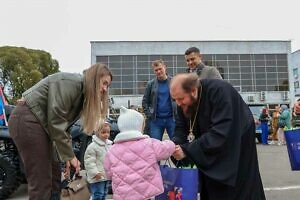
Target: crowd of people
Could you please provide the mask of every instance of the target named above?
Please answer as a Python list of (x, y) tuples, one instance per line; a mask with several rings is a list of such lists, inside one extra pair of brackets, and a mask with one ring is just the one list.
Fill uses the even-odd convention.
[(276, 106), (274, 111), (271, 114), (267, 107), (262, 108), (261, 112), (258, 119), (257, 119), (255, 124), (260, 125), (261, 131), (261, 143), (265, 145), (271, 144), (284, 145), (286, 144), (284, 136), (284, 129), (291, 129), (292, 125), (291, 124), (291, 116), (290, 110), (287, 105), (284, 104), (280, 106)]
[[(181, 161), (181, 165), (186, 166), (195, 165), (199, 170), (199, 192), (202, 200), (266, 199), (264, 192), (259, 170), (255, 138), (255, 123), (249, 108), (240, 95), (231, 84), (223, 80), (221, 75), (215, 67), (205, 66), (202, 61), (202, 56), (198, 48), (192, 47), (184, 52), (187, 68), (186, 73), (181, 73), (172, 77), (168, 75), (166, 66), (163, 60), (154, 60), (152, 66), (155, 77), (147, 83), (142, 103), (146, 118), (140, 113), (132, 109), (121, 107), (118, 125), (120, 132), (113, 141), (109, 140), (109, 126), (104, 122), (107, 115), (108, 99), (108, 88), (113, 80), (113, 75), (106, 64), (96, 64), (84, 71), (83, 75), (60, 72), (47, 77), (25, 92), (10, 117), (9, 122), (10, 133), (17, 147), (23, 162), (28, 182), (28, 192), (30, 200), (50, 200), (60, 199), (60, 184), (61, 172), (58, 162), (66, 162), (68, 166), (73, 166), (77, 174), (81, 169), (81, 164), (72, 151), (72, 143), (68, 128), (80, 117), (84, 132), (88, 134), (94, 134), (92, 142), (88, 147), (85, 153), (84, 160), (93, 200), (106, 198), (108, 184), (111, 180), (114, 200), (145, 200), (150, 199), (162, 193), (164, 189), (159, 167), (159, 161), (171, 157), (173, 161)], [(162, 140), (164, 131), (168, 132), (169, 140)], [(143, 134), (146, 123), (150, 132)]]

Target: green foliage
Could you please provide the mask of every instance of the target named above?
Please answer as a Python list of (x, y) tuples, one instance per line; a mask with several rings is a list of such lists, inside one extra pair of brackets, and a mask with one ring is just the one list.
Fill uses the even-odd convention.
[(21, 97), (22, 93), (43, 78), (51, 74), (55, 73), (59, 71), (59, 65), (57, 61), (47, 52), (40, 50), (27, 49), (23, 47), (15, 47), (5, 46), (0, 48), (0, 67), (3, 73), (2, 80), (4, 86), (10, 84), (12, 88), (12, 102)]

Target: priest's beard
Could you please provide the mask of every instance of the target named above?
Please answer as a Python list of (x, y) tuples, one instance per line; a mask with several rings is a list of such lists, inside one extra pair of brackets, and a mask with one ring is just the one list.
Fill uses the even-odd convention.
[(185, 117), (190, 118), (193, 114), (197, 112), (197, 105), (198, 101), (197, 103), (197, 98), (193, 97), (195, 96), (190, 95), (191, 101), (191, 105), (187, 106), (187, 108), (185, 109), (183, 109), (183, 114), (184, 112)]

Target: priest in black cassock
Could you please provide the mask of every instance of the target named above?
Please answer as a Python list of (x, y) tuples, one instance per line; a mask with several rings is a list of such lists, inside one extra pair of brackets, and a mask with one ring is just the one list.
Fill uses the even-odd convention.
[(200, 173), (200, 181), (199, 185), (201, 200), (258, 200), (265, 199), (265, 196), (259, 170), (255, 138), (255, 125), (252, 114), (247, 105), (239, 94), (230, 84), (225, 81), (216, 79), (204, 79), (200, 80), (197, 75), (193, 73), (189, 74), (177, 74), (173, 79), (170, 86), (171, 95), (178, 105), (178, 116), (176, 120), (176, 126), (173, 141), (177, 144), (175, 152), (173, 156), (178, 160), (188, 160), (196, 165)]

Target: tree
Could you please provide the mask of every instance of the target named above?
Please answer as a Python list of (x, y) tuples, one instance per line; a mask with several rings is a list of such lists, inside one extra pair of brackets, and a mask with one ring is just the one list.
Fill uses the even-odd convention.
[(51, 74), (55, 73), (59, 71), (59, 65), (57, 61), (47, 52), (41, 50), (37, 50), (29, 49), (22, 47), (15, 47), (5, 46), (0, 48), (0, 67), (2, 71), (2, 86), (4, 87), (9, 85), (12, 89), (12, 99), (8, 100), (15, 102), (16, 99), (20, 98), (23, 92), (35, 84), (43, 78)]

